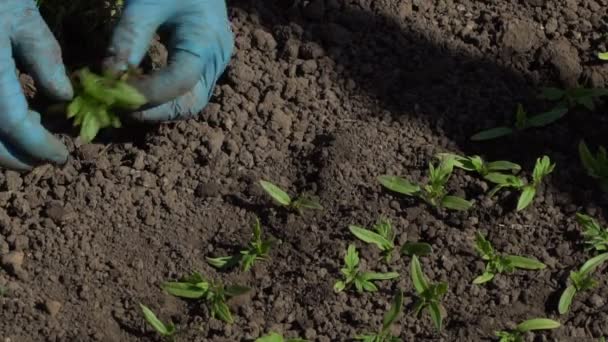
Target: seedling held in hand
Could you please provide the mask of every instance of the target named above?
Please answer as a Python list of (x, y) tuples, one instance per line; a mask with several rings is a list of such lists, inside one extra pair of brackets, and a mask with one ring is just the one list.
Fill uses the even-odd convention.
[(409, 196), (418, 197), (434, 207), (439, 208), (445, 208), (454, 210), (465, 211), (471, 207), (472, 203), (460, 197), (447, 195), (447, 191), (445, 187), (452, 173), (455, 162), (453, 158), (443, 158), (436, 168), (432, 163), (429, 163), (429, 182), (422, 187), (411, 183), (407, 180), (397, 176), (385, 175), (379, 177), (378, 180), (384, 187), (392, 191)]
[(414, 307), (415, 316), (419, 317), (421, 312), (426, 309), (429, 313), (432, 320), (438, 332), (442, 329), (443, 315), (444, 310), (441, 303), (442, 297), (447, 293), (448, 285), (446, 282), (430, 283), (422, 270), (418, 257), (414, 255), (411, 260), (410, 269), (411, 277), (415, 290), (419, 297)]
[(533, 201), (538, 188), (545, 177), (552, 173), (555, 167), (555, 164), (551, 162), (551, 161), (547, 155), (537, 159), (534, 168), (531, 183), (527, 184), (521, 178), (511, 175), (496, 173), (487, 174), (486, 179), (491, 182), (497, 184), (494, 189), (489, 192), (490, 196), (492, 196), (498, 191), (505, 188), (513, 188), (522, 192), (521, 193), (517, 205), (517, 211), (520, 211), (528, 207)]
[(155, 330), (159, 334), (164, 337), (170, 338), (176, 333), (176, 329), (173, 323), (164, 324), (162, 321), (160, 321), (153, 311), (146, 306), (140, 303), (140, 307), (146, 320)]
[(366, 342), (401, 342), (401, 339), (392, 335), (390, 332), (390, 327), (395, 321), (398, 317), (402, 310), (403, 302), (403, 294), (401, 290), (398, 290), (397, 295), (393, 298), (391, 306), (389, 310), (385, 315), (383, 321), (383, 325), (378, 333), (372, 334), (363, 335), (355, 337), (355, 340), (358, 340)]
[(234, 297), (247, 293), (250, 289), (243, 286), (235, 285), (226, 287), (220, 283), (215, 283), (207, 281), (198, 273), (197, 272), (179, 282), (167, 282), (162, 285), (163, 289), (170, 294), (178, 297), (190, 299), (197, 299), (204, 300), (208, 304), (213, 318), (217, 318), (227, 323), (232, 324), (234, 320), (226, 301)]
[(608, 156), (606, 150), (603, 146), (599, 147), (597, 152), (594, 157), (584, 141), (579, 142), (579, 156), (582, 164), (590, 177), (598, 180), (602, 191), (608, 192)]
[(608, 90), (600, 88), (585, 88), (581, 87), (577, 88), (563, 89), (548, 87), (541, 90), (540, 98), (549, 101), (557, 102), (556, 108), (573, 108), (580, 105), (593, 112), (596, 108), (595, 103), (596, 98), (608, 95)]
[(481, 256), (484, 261), (486, 261), (486, 265), (484, 273), (473, 280), (473, 284), (483, 284), (493, 279), (498, 273), (512, 272), (516, 269), (536, 270), (543, 269), (547, 266), (535, 259), (513, 255), (501, 255), (497, 253), (489, 241), (480, 233), (476, 231), (476, 238), (475, 249)]
[(477, 133), (471, 137), (471, 140), (476, 141), (490, 140), (506, 136), (532, 128), (536, 128), (546, 126), (562, 118), (567, 112), (566, 108), (559, 107), (544, 113), (529, 117), (527, 112), (524, 109), (522, 104), (518, 104), (515, 116), (515, 122), (513, 126), (502, 126), (482, 131)]
[(585, 239), (585, 243), (588, 245), (587, 250), (591, 249), (595, 249), (597, 251), (604, 252), (608, 251), (608, 230), (604, 227), (600, 226), (597, 220), (585, 214), (577, 213), (577, 221), (583, 228), (583, 235)]
[(500, 331), (496, 332), (496, 336), (499, 337), (499, 342), (524, 342), (524, 334), (531, 331), (546, 330), (555, 329), (560, 327), (560, 323), (556, 321), (550, 319), (542, 318), (537, 318), (533, 319), (527, 320), (517, 325), (516, 329), (512, 331)]
[(603, 253), (589, 260), (577, 271), (572, 271), (569, 278), (570, 283), (561, 296), (558, 305), (558, 310), (560, 314), (564, 314), (568, 312), (574, 297), (576, 293), (592, 289), (597, 286), (597, 281), (592, 278), (593, 271), (608, 259), (608, 253)]
[(292, 339), (285, 339), (282, 335), (278, 333), (273, 332), (265, 336), (259, 338), (254, 341), (257, 342), (308, 342), (307, 340), (303, 339), (296, 338)]
[(374, 231), (370, 230), (354, 225), (349, 226), (350, 231), (358, 238), (367, 243), (374, 244), (381, 250), (386, 262), (390, 262), (395, 245), (394, 244), (395, 234), (392, 228), (391, 222), (385, 218), (381, 218), (374, 226)]
[(345, 267), (341, 269), (341, 272), (344, 276), (344, 280), (340, 280), (335, 283), (334, 288), (334, 292), (340, 292), (353, 284), (358, 292), (376, 292), (378, 289), (374, 282), (378, 280), (388, 280), (396, 278), (400, 275), (395, 272), (380, 273), (370, 272), (362, 272), (359, 268), (359, 258), (358, 253), (354, 245), (352, 243), (348, 248), (345, 257), (344, 256)]
[(269, 182), (261, 180), (260, 183), (265, 192), (269, 194), (278, 204), (284, 207), (295, 210), (302, 214), (302, 210), (305, 209), (322, 210), (323, 208), (320, 204), (317, 199), (311, 197), (301, 196), (294, 200), (283, 190), (277, 186)]
[(262, 232), (261, 223), (257, 217), (253, 229), (253, 238), (249, 245), (248, 249), (242, 250), (238, 255), (214, 258), (207, 258), (208, 263), (214, 267), (221, 269), (226, 269), (241, 263), (243, 271), (249, 271), (256, 261), (264, 261), (268, 259), (269, 251), (272, 245), (271, 240), (262, 240)]
[(135, 110), (146, 103), (147, 101), (143, 95), (133, 87), (126, 83), (125, 78), (116, 79), (109, 76), (100, 76), (93, 73), (86, 68), (78, 71), (74, 88), (76, 95), (67, 108), (67, 118), (74, 118), (74, 126), (81, 126), (80, 135), (84, 142), (91, 142), (95, 137), (100, 129), (111, 127), (120, 128), (121, 124), (119, 117), (115, 114), (115, 110)]

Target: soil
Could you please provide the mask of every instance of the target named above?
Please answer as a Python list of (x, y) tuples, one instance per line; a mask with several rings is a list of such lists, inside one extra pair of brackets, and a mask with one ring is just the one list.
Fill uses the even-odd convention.
[[(97, 142), (82, 146), (70, 131), (61, 133), (73, 156), (64, 167), (43, 166), (26, 175), (4, 170), (0, 175), (0, 285), (6, 291), (0, 298), (0, 336), (3, 342), (48, 341), (159, 341), (142, 317), (137, 304), (143, 303), (179, 328), (178, 341), (250, 341), (272, 330), (321, 342), (345, 341), (360, 333), (377, 330), (397, 288), (405, 292), (405, 310), (392, 330), (405, 341), (491, 341), (496, 330), (507, 329), (530, 317), (549, 317), (561, 321), (562, 328), (525, 337), (527, 341), (595, 341), (608, 334), (608, 285), (603, 275), (597, 288), (577, 295), (569, 314), (558, 316), (556, 306), (570, 272), (588, 259), (574, 215), (581, 210), (606, 223), (606, 199), (580, 166), (576, 145), (583, 136), (591, 146), (606, 145), (608, 124), (603, 103), (594, 113), (578, 108), (554, 125), (492, 142), (474, 143), (468, 139), (476, 131), (509, 122), (519, 101), (532, 113), (550, 108), (536, 97), (539, 86), (602, 85), (608, 80), (608, 64), (596, 61), (595, 53), (607, 50), (608, 0), (519, 0), (498, 1), (245, 0), (228, 2), (237, 44), (233, 60), (217, 87), (212, 102), (198, 118), (188, 121), (105, 132)], [(515, 214), (515, 194), (504, 193), (491, 200), (484, 193), (490, 185), (458, 170), (450, 181), (450, 190), (476, 202), (467, 213), (438, 213), (418, 201), (382, 191), (375, 177), (391, 172), (421, 182), (435, 153), (447, 151), (515, 161), (530, 171), (536, 158), (546, 153), (558, 166), (541, 188), (531, 208)], [(424, 241), (431, 243), (435, 253), (420, 260), (430, 280), (449, 282), (444, 330), (438, 334), (426, 314), (417, 319), (411, 312), (415, 298), (408, 271), (409, 257), (398, 257), (386, 267), (375, 248), (357, 242), (348, 230), (349, 223), (370, 226), (381, 216), (389, 217), (398, 233), (397, 242)], [(253, 292), (230, 302), (236, 322), (230, 326), (210, 317), (206, 306), (170, 297), (160, 289), (162, 282), (187, 275), (197, 270), (208, 278), (250, 286)], [(535, 257), (549, 266), (543, 271), (522, 271), (500, 276), (486, 286), (471, 285), (484, 266), (472, 247), (475, 232), (482, 231), (499, 251)], [(254, 217), (260, 216), (265, 232), (278, 240), (269, 261), (256, 264), (251, 272), (215, 271), (204, 258), (233, 253), (248, 242)], [(350, 242), (358, 245), (364, 270), (401, 272), (399, 280), (379, 282), (377, 294), (333, 293), (333, 284), (340, 276), (344, 252)], [(318, 196), (325, 209), (297, 215), (274, 206), (258, 185), (260, 179), (272, 180), (293, 194), (307, 192)]]

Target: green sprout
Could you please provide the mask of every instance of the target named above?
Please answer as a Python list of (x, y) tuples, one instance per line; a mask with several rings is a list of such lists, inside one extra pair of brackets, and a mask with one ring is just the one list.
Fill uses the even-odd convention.
[(275, 202), (284, 207), (298, 211), (298, 213), (302, 214), (302, 209), (322, 210), (323, 208), (320, 204), (318, 200), (315, 198), (304, 196), (299, 197), (294, 200), (283, 190), (277, 186), (267, 181), (261, 180), (260, 183), (265, 192), (271, 196)]
[(91, 142), (96, 136), (100, 129), (111, 127), (120, 128), (121, 124), (119, 117), (116, 115), (115, 110), (135, 110), (145, 104), (147, 101), (143, 95), (137, 90), (126, 82), (127, 73), (118, 80), (109, 76), (100, 76), (95, 74), (84, 68), (77, 73), (74, 98), (67, 107), (67, 118), (74, 118), (74, 126), (81, 126), (80, 135), (84, 142)]
[(392, 228), (391, 222), (385, 218), (381, 218), (374, 226), (374, 231), (370, 230), (354, 225), (349, 226), (350, 231), (359, 239), (367, 243), (374, 244), (381, 250), (386, 262), (390, 262), (395, 245), (394, 243), (395, 233)]
[(598, 53), (598, 58), (601, 60), (608, 61), (608, 52), (602, 52)]
[(598, 180), (601, 190), (608, 193), (608, 156), (606, 150), (603, 146), (599, 146), (597, 153), (593, 155), (584, 141), (581, 141), (578, 147), (580, 160), (590, 177)]
[(496, 184), (496, 186), (490, 191), (489, 195), (492, 196), (501, 189), (512, 188), (521, 191), (516, 210), (520, 211), (528, 207), (533, 201), (538, 188), (545, 177), (552, 173), (555, 167), (555, 163), (551, 163), (549, 156), (544, 156), (537, 159), (535, 165), (532, 176), (532, 183), (526, 184), (522, 178), (512, 175), (497, 173), (491, 173), (486, 176), (487, 180)]
[(568, 312), (575, 295), (580, 292), (592, 289), (597, 286), (597, 282), (592, 276), (593, 271), (608, 259), (608, 253), (603, 253), (592, 258), (583, 264), (579, 271), (572, 271), (569, 277), (570, 283), (561, 295), (558, 306), (558, 310), (560, 314), (564, 314)]
[(496, 332), (496, 336), (499, 337), (499, 342), (524, 342), (524, 334), (531, 331), (546, 330), (555, 329), (560, 327), (560, 323), (556, 321), (550, 319), (544, 318), (537, 318), (533, 319), (527, 320), (517, 325), (515, 330), (511, 331), (500, 331)]
[(257, 261), (263, 261), (268, 260), (269, 251), (272, 245), (272, 241), (262, 239), (262, 232), (261, 223), (257, 217), (253, 227), (252, 241), (249, 244), (248, 248), (240, 251), (238, 255), (213, 258), (206, 258), (209, 264), (219, 269), (226, 269), (241, 263), (243, 272), (248, 272), (255, 263)]
[(344, 256), (345, 267), (341, 269), (341, 273), (344, 275), (344, 279), (336, 282), (334, 286), (334, 292), (341, 292), (353, 284), (358, 292), (375, 292), (379, 290), (373, 282), (379, 280), (390, 280), (399, 277), (399, 274), (395, 272), (380, 273), (372, 272), (362, 272), (359, 268), (359, 256), (357, 251), (355, 245), (351, 244), (348, 248), (345, 257)]
[(171, 340), (176, 331), (175, 325), (172, 323), (164, 324), (156, 315), (153, 311), (146, 306), (140, 303), (139, 305), (146, 320), (154, 329), (157, 333), (164, 337), (166, 337)]
[(393, 299), (389, 311), (385, 315), (383, 319), (383, 323), (381, 328), (378, 333), (362, 335), (355, 337), (355, 341), (356, 340), (367, 342), (401, 342), (401, 339), (392, 335), (390, 331), (391, 325), (395, 322), (402, 310), (403, 302), (403, 292), (399, 289), (397, 293)]
[(285, 339), (281, 334), (275, 332), (271, 332), (271, 333), (265, 336), (257, 338), (254, 342), (308, 342), (307, 340), (298, 338), (289, 339)]
[(580, 213), (576, 213), (577, 221), (583, 228), (583, 235), (585, 239), (585, 243), (588, 245), (586, 250), (594, 249), (597, 251), (603, 252), (608, 251), (608, 229), (601, 226), (597, 220), (587, 215)]
[(378, 177), (378, 181), (386, 188), (392, 191), (409, 196), (418, 197), (430, 205), (436, 208), (446, 208), (454, 210), (465, 211), (472, 206), (471, 202), (459, 197), (447, 195), (447, 191), (445, 187), (452, 173), (455, 162), (454, 158), (443, 158), (437, 167), (432, 164), (434, 163), (429, 163), (429, 182), (423, 186), (416, 185), (403, 178), (397, 176), (385, 175)]
[(586, 88), (580, 87), (565, 89), (563, 89), (549, 87), (541, 89), (540, 99), (557, 102), (556, 108), (573, 108), (580, 105), (589, 110), (590, 111), (594, 111), (596, 106), (595, 105), (596, 98), (608, 95), (608, 90), (601, 88)]
[(535, 259), (513, 255), (501, 255), (497, 253), (491, 243), (480, 233), (476, 231), (476, 236), (475, 249), (486, 263), (484, 273), (473, 280), (473, 284), (483, 284), (493, 279), (498, 273), (508, 273), (512, 272), (516, 269), (537, 270), (547, 268), (544, 264)]
[(424, 256), (432, 254), (433, 250), (431, 245), (427, 243), (423, 242), (406, 242), (401, 248), (401, 254), (406, 255), (411, 257), (415, 255), (420, 256)]
[(162, 288), (171, 295), (182, 298), (191, 299), (202, 299), (208, 304), (212, 317), (217, 318), (225, 322), (231, 324), (235, 322), (226, 301), (236, 296), (243, 295), (251, 290), (247, 287), (237, 285), (225, 286), (220, 283), (216, 283), (204, 280), (201, 274), (195, 272), (190, 276), (183, 279), (179, 282), (167, 282), (163, 284)]
[(475, 172), (484, 177), (491, 173), (506, 171), (509, 171), (514, 174), (518, 173), (521, 169), (521, 166), (515, 163), (508, 161), (499, 161), (487, 162), (477, 155), (463, 157), (455, 154), (447, 153), (442, 153), (438, 155), (438, 159), (453, 158), (454, 160), (454, 167), (456, 167), (471, 172)]
[(412, 258), (410, 266), (411, 270), (411, 277), (414, 288), (419, 298), (414, 307), (415, 316), (419, 317), (421, 313), (424, 309), (427, 309), (435, 326), (438, 331), (442, 330), (443, 315), (444, 309), (441, 303), (442, 297), (447, 293), (448, 285), (446, 282), (430, 283), (422, 270), (418, 257), (415, 254)]
[(493, 128), (476, 133), (470, 139), (474, 141), (479, 141), (490, 140), (506, 136), (532, 128), (537, 128), (549, 125), (555, 122), (564, 116), (568, 110), (562, 107), (557, 107), (549, 111), (533, 116), (529, 117), (522, 104), (518, 103), (515, 115), (515, 123), (511, 126), (502, 126)]

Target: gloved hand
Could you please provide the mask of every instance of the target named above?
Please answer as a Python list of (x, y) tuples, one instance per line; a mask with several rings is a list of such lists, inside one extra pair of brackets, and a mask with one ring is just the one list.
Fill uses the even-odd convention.
[(132, 115), (136, 120), (153, 122), (185, 118), (198, 114), (208, 102), (216, 83), (229, 61), (233, 49), (234, 41), (227, 15), (225, 0), (126, 0), (122, 16), (115, 30), (104, 65), (106, 71), (118, 73), (140, 65), (158, 28), (167, 30), (171, 37), (168, 43), (169, 58), (167, 67), (143, 78), (131, 82), (149, 101), (146, 107)]
[(64, 145), (41, 125), (39, 114), (28, 109), (28, 104), (18, 80), (14, 56), (21, 62), (28, 73), (32, 75), (38, 87), (57, 100), (66, 101), (72, 98), (73, 90), (62, 62), (60, 47), (40, 15), (33, 0), (1, 0), (0, 5), (0, 167), (18, 170), (28, 170), (40, 163), (46, 162), (65, 163), (68, 153)]

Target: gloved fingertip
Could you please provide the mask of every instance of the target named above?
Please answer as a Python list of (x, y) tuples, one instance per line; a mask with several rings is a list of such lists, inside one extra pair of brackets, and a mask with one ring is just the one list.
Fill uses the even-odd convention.
[(56, 99), (60, 101), (68, 101), (72, 99), (74, 95), (74, 92), (72, 84), (70, 80), (66, 74), (64, 68), (60, 68), (60, 69), (56, 71), (54, 77), (52, 77), (52, 80), (48, 86), (47, 84), (47, 92)]

